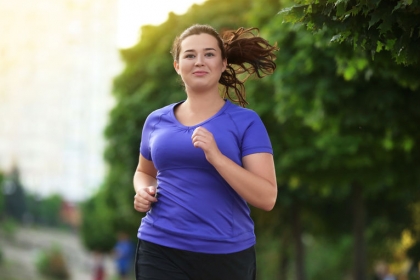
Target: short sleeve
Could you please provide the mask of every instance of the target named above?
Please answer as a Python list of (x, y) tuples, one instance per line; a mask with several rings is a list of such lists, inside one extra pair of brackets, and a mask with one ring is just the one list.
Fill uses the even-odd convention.
[(273, 154), (273, 150), (269, 136), (265, 126), (258, 114), (253, 111), (250, 115), (250, 121), (243, 135), (242, 142), (242, 157), (252, 154), (257, 153), (269, 153)]
[(150, 143), (150, 137), (152, 133), (154, 128), (153, 121), (153, 115), (149, 115), (146, 119), (142, 130), (140, 146), (140, 154), (149, 161), (152, 160), (151, 154)]

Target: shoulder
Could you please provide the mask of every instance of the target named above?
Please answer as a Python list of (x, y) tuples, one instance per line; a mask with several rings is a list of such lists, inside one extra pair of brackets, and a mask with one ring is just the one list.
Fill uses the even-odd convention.
[(163, 116), (167, 116), (170, 115), (175, 105), (179, 104), (177, 103), (173, 103), (171, 104), (170, 104), (161, 108), (157, 109), (153, 111), (147, 116), (145, 124), (155, 123), (158, 122)]
[[(171, 113), (174, 107), (174, 106), (179, 103), (174, 103), (155, 110), (150, 113), (146, 118), (144, 122), (143, 129), (143, 133), (150, 134), (154, 131), (159, 124), (166, 123), (170, 122), (171, 118)], [(165, 118), (167, 122), (162, 122)]]
[(236, 124), (237, 123), (249, 124), (255, 121), (259, 121), (261, 120), (258, 114), (254, 110), (246, 108), (244, 108), (229, 101), (226, 101), (230, 103), (226, 110), (226, 114), (228, 114)]
[(229, 117), (236, 128), (238, 133), (243, 136), (246, 135), (253, 135), (251, 134), (258, 135), (267, 134), (267, 131), (265, 125), (260, 117), (257, 112), (251, 109), (241, 107), (238, 105), (231, 103), (225, 113), (230, 116)]
[(173, 104), (168, 105), (164, 107), (157, 109), (151, 112), (148, 116), (148, 118), (154, 118), (159, 117), (163, 115), (169, 114), (173, 108), (176, 104), (177, 103), (173, 103)]

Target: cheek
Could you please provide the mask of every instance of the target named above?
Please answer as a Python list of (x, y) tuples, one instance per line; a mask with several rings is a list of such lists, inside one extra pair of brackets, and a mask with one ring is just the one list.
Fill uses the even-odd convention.
[(189, 63), (183, 62), (184, 63), (180, 63), (179, 66), (179, 70), (180, 72), (184, 72), (190, 68), (191, 66), (190, 67)]

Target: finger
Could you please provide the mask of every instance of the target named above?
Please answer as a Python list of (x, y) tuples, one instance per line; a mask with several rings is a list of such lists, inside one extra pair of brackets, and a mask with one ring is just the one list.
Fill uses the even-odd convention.
[(192, 140), (193, 147), (194, 146), (196, 148), (204, 148), (206, 146), (207, 142), (207, 140), (202, 137), (197, 137)]
[(155, 197), (157, 192), (156, 191), (156, 187), (152, 186), (150, 186), (146, 188), (145, 187), (145, 191), (150, 195), (154, 197)]
[(204, 135), (209, 132), (208, 130), (203, 127), (197, 127), (193, 132), (192, 137), (199, 135)]
[(139, 212), (146, 212), (150, 210), (151, 208), (151, 206), (134, 205), (134, 209)]
[(193, 146), (196, 148), (201, 148), (202, 146), (202, 142), (193, 142)]
[(135, 196), (135, 200), (139, 202), (140, 203), (144, 203), (142, 204), (157, 202), (157, 200), (155, 196), (151, 195), (144, 191), (141, 193), (137, 193)]
[(151, 207), (151, 203), (149, 202), (142, 203), (137, 201), (135, 201), (134, 204), (135, 208), (144, 209)]
[(145, 200), (141, 198), (136, 198), (134, 201), (134, 206), (135, 210), (142, 212), (146, 212), (147, 211), (151, 208), (152, 202)]
[(151, 202), (150, 200), (147, 200), (147, 198), (141, 196), (137, 194), (136, 194), (134, 198), (134, 201), (141, 204), (147, 204)]
[(201, 142), (205, 143), (206, 142), (206, 138), (202, 136), (195, 136), (192, 140), (193, 144), (195, 142)]

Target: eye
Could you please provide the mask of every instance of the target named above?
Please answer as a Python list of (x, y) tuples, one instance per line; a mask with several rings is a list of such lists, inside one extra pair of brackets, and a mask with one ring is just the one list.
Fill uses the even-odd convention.
[(190, 59), (195, 57), (196, 56), (192, 54), (188, 54), (184, 56), (186, 57), (184, 58)]
[(213, 53), (206, 53), (205, 56), (210, 57), (215, 56), (215, 54)]

